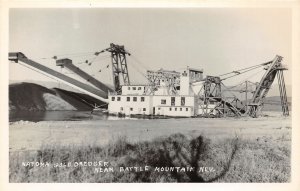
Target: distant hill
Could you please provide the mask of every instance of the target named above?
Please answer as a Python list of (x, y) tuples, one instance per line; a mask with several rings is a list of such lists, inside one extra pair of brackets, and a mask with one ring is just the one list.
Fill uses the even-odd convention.
[[(277, 84), (272, 84), (272, 85), (268, 93), (268, 97), (278, 97), (280, 101), (279, 94), (280, 96), (279, 89), (279, 85)], [(286, 88), (287, 97), (291, 97), (292, 95), (292, 87), (291, 85), (287, 85), (285, 86)]]
[[(273, 96), (265, 98), (264, 107), (263, 106), (263, 111), (280, 111), (282, 110), (281, 105), (281, 103), (280, 96)], [(292, 101), (291, 97), (287, 97), (289, 109), (290, 110), (292, 109), (291, 102)]]
[(30, 111), (55, 110), (91, 110), (94, 104), (103, 105), (104, 103), (90, 96), (83, 94), (75, 92), (65, 90), (57, 88), (51, 89), (47, 88), (43, 86), (32, 83), (28, 83), (22, 82), (24, 83), (9, 84), (9, 110), (26, 110)]

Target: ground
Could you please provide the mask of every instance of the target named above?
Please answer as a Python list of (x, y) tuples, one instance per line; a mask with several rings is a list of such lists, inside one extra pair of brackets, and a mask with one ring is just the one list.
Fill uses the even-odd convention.
[(121, 136), (126, 136), (129, 142), (148, 141), (158, 137), (179, 133), (193, 137), (201, 134), (214, 140), (220, 139), (231, 138), (237, 136), (244, 139), (253, 140), (260, 139), (263, 137), (274, 140), (283, 136), (291, 137), (291, 118), (272, 116), (267, 117), (255, 118), (192, 118), (168, 119), (140, 120), (125, 119), (123, 120), (103, 120), (95, 121), (91, 120), (81, 121), (45, 121), (34, 123), (25, 121), (10, 123), (9, 141), (10, 151), (23, 150), (34, 150), (39, 149), (43, 144), (66, 145), (77, 145), (87, 144), (106, 145), (111, 139), (116, 139)]
[[(10, 154), (10, 182), (17, 182), (95, 182), (153, 182), (188, 181), (241, 182), (290, 182), (290, 174), (291, 130), (291, 117), (282, 117), (277, 114), (256, 118), (191, 118), (169, 119), (139, 120), (126, 119), (120, 120), (102, 120), (96, 121), (90, 120), (80, 121), (34, 122), (18, 121), (10, 124), (9, 140)], [(183, 177), (170, 174), (165, 176), (149, 173), (153, 179), (147, 179), (145, 174), (134, 174), (126, 175), (114, 174), (114, 176), (95, 176), (92, 171), (81, 170), (82, 175), (74, 174), (75, 169), (67, 171), (68, 178), (61, 172), (55, 171), (55, 179), (51, 171), (44, 172), (44, 177), (33, 172), (29, 176), (23, 173), (28, 171), (21, 170), (20, 161), (39, 158), (36, 154), (32, 155), (27, 152), (37, 150), (47, 156), (56, 156), (58, 162), (63, 156), (59, 153), (67, 151), (69, 159), (80, 158), (84, 150), (85, 160), (100, 159), (104, 157), (118, 165), (126, 165), (130, 164), (143, 165), (143, 160), (153, 165), (166, 165), (158, 157), (166, 157), (164, 153), (169, 153), (171, 166), (183, 160), (182, 164), (192, 164), (193, 158), (193, 152), (197, 152), (192, 145), (200, 137), (208, 141), (209, 149), (203, 150), (205, 154), (198, 158), (201, 164), (215, 168), (215, 173), (197, 179), (198, 175)], [(94, 151), (92, 155), (88, 154), (90, 150)], [(17, 179), (22, 175), (25, 179)], [(89, 177), (88, 181), (81, 177)], [(112, 142), (118, 142), (111, 147)], [(102, 147), (99, 152), (98, 147)], [(162, 159), (165, 161), (169, 157)], [(177, 153), (176, 157), (173, 152)], [(185, 157), (191, 159), (183, 159)]]

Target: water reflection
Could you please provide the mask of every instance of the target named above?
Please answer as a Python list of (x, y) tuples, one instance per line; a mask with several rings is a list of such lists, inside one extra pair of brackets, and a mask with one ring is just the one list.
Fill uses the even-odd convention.
[(139, 118), (121, 117), (115, 116), (111, 116), (104, 112), (99, 111), (91, 113), (91, 111), (10, 111), (9, 114), (9, 121), (12, 122), (23, 120), (24, 121), (30, 121), (34, 122), (43, 121), (71, 121), (92, 120), (123, 120), (125, 119), (136, 120)]
[(89, 111), (10, 111), (9, 114), (9, 121), (11, 122), (23, 120), (36, 122), (41, 121), (69, 121), (90, 120), (107, 120), (108, 116), (108, 115), (104, 113), (98, 112), (95, 114), (91, 114), (91, 112)]

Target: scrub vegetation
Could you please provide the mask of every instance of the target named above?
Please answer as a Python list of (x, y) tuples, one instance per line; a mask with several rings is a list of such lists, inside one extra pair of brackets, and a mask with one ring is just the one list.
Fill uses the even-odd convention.
[[(37, 151), (16, 151), (10, 152), (9, 175), (10, 182), (87, 182), (91, 183), (110, 182), (290, 182), (290, 144), (285, 144), (290, 141), (290, 136), (285, 135), (278, 139), (274, 140), (270, 137), (261, 137), (254, 140), (250, 140), (237, 137), (225, 139), (209, 139), (201, 135), (193, 137), (177, 133), (170, 136), (157, 138), (151, 141), (129, 142), (125, 136), (121, 136), (111, 141), (106, 146), (88, 145), (71, 145), (67, 146), (57, 145), (45, 145)], [(78, 165), (81, 162), (95, 162), (100, 161), (103, 163), (97, 163), (98, 166)], [(110, 166), (114, 171), (105, 172), (105, 168), (109, 169)], [(68, 163), (73, 164), (70, 166), (60, 166)], [(42, 167), (40, 166), (47, 163), (51, 165)], [(129, 167), (136, 167), (137, 171), (131, 168), (131, 171)], [(34, 162), (34, 165), (29, 165), (28, 162)], [(188, 170), (188, 167), (193, 167), (194, 170)], [(176, 167), (181, 170), (176, 172)], [(157, 172), (155, 169), (161, 169)], [(122, 167), (123, 171), (119, 171)], [(105, 161), (108, 162), (105, 166)]]

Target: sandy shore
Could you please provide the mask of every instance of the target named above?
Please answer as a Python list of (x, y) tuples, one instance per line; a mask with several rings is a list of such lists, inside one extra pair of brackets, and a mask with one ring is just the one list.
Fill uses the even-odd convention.
[(290, 141), (291, 133), (291, 117), (262, 117), (260, 118), (229, 118), (217, 119), (199, 118), (177, 119), (136, 120), (110, 120), (88, 121), (45, 121), (36, 123), (23, 121), (11, 123), (9, 127), (9, 143), (10, 151), (31, 150), (35, 150), (40, 148), (44, 145), (104, 145), (116, 139), (121, 136), (126, 136), (129, 142), (134, 142), (147, 140), (176, 133), (181, 133), (193, 137), (202, 134), (211, 139), (216, 140), (230, 138), (237, 136), (244, 139), (271, 140), (279, 139), (283, 137)]

